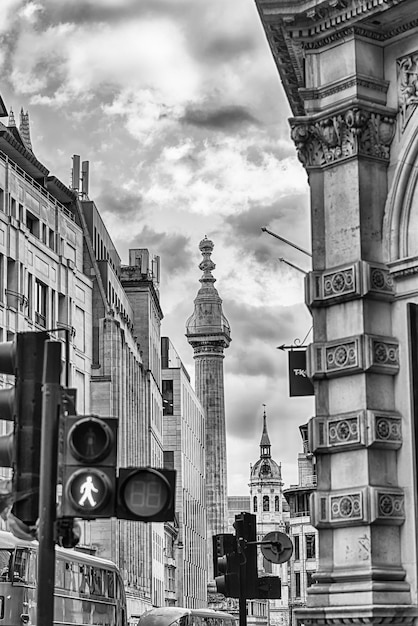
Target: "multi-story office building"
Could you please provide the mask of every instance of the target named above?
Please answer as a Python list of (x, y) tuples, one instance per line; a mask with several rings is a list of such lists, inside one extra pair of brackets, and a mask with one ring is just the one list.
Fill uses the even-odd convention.
[[(118, 465), (163, 467), (160, 338), (160, 324), (162, 317), (158, 291), (159, 275), (159, 257), (151, 258), (147, 249), (129, 250), (129, 266), (123, 266), (97, 208), (93, 202), (82, 197), (78, 204), (84, 230), (84, 271), (93, 277), (93, 357), (91, 381), (91, 407), (93, 412), (101, 416), (115, 416), (119, 418)], [(164, 606), (165, 591), (164, 576), (164, 527), (162, 523), (145, 525), (137, 522), (112, 519), (84, 523), (84, 541), (94, 547), (97, 554), (110, 558), (120, 564), (127, 591), (128, 612), (134, 619), (151, 606)]]
[[(20, 128), (16, 127), (12, 114), (8, 126), (0, 122), (0, 341), (12, 340), (16, 332), (58, 329), (52, 332), (53, 337), (67, 342), (68, 351), (62, 350), (63, 359), (68, 359), (63, 371), (62, 382), (77, 388), (77, 410), (81, 413), (90, 411), (89, 382), (92, 358), (92, 345), (91, 330), (93, 281), (83, 271), (83, 231), (79, 222), (73, 194), (37, 160), (32, 150), (27, 116), (21, 114)], [(0, 101), (0, 115), (5, 115), (4, 104)], [(3, 377), (3, 385), (12, 381)], [(2, 422), (2, 433), (8, 429)]]
[(313, 457), (308, 448), (308, 441), (307, 426), (301, 426), (300, 430), (303, 442), (303, 451), (298, 456), (298, 485), (292, 485), (283, 492), (290, 508), (289, 533), (294, 546), (293, 553), (289, 563), (290, 592), (289, 605), (291, 609), (306, 606), (308, 590), (313, 581), (313, 576), (318, 567), (318, 532), (312, 525), (310, 513), (310, 495), (316, 490), (316, 477)]
[[(83, 187), (79, 192), (78, 159), (74, 159), (72, 189), (63, 184), (35, 157), (30, 140), (28, 116), (22, 115), (19, 129), (11, 115), (7, 125), (0, 122), (0, 341), (12, 339), (17, 332), (32, 330), (51, 330), (51, 334), (65, 343), (62, 383), (77, 389), (77, 413), (117, 417), (119, 421), (118, 465), (163, 465), (160, 345), (159, 327), (162, 315), (158, 297), (158, 259), (151, 259), (145, 250), (130, 251), (130, 266), (123, 267), (110, 237), (95, 205), (88, 199), (87, 162), (83, 168)], [(82, 541), (100, 554), (112, 558), (120, 565), (128, 595), (128, 614), (132, 623), (136, 623), (136, 617), (152, 605), (164, 605), (164, 525), (112, 520), (82, 523)], [(0, 118), (8, 115), (0, 97)], [(11, 384), (13, 380), (2, 375), (1, 386)], [(11, 426), (0, 422), (1, 435)]]
[(176, 510), (178, 522), (178, 538), (173, 547), (178, 559), (166, 563), (166, 580), (175, 587), (176, 605), (194, 608), (206, 606), (207, 573), (206, 512), (205, 504), (206, 492), (205, 467), (205, 416), (203, 408), (190, 384), (190, 377), (173, 345), (167, 337), (161, 339), (162, 369), (162, 382), (164, 425), (164, 449), (165, 465), (173, 467), (177, 471), (176, 494)]

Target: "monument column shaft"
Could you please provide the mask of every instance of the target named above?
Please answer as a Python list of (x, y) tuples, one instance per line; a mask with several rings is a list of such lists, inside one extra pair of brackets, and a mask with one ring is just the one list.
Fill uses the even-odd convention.
[(206, 483), (207, 487), (206, 496), (208, 536), (224, 532), (227, 519), (227, 475), (226, 452), (225, 416), (224, 397), (223, 355), (197, 356), (195, 360), (196, 392), (205, 410), (206, 416)]

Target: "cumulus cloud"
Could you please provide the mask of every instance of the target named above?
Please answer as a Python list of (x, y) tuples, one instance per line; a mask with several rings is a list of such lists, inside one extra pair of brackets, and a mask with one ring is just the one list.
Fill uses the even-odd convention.
[(157, 232), (145, 225), (139, 232), (127, 240), (126, 243), (130, 249), (137, 248), (148, 248), (154, 254), (158, 255), (162, 258), (164, 265), (164, 270), (166, 278), (177, 274), (189, 268), (191, 259), (190, 238), (182, 234), (178, 234), (168, 233), (163, 231)]
[(257, 122), (253, 115), (243, 107), (238, 105), (230, 105), (228, 106), (222, 106), (216, 109), (203, 109), (190, 106), (186, 108), (184, 114), (180, 119), (182, 122), (200, 127), (219, 130), (226, 129), (230, 130), (236, 127), (245, 126), (249, 124), (256, 124)]

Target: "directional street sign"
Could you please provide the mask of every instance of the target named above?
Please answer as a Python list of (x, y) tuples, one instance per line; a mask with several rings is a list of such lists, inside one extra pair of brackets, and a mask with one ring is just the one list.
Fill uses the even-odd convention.
[(293, 545), (291, 540), (285, 533), (279, 532), (270, 532), (265, 535), (262, 540), (261, 549), (263, 556), (269, 561), (277, 564), (286, 562), (290, 559), (293, 552)]

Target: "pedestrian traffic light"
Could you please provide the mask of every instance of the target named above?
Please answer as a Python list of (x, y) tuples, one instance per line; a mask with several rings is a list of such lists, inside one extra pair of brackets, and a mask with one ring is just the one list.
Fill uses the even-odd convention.
[(235, 516), (234, 526), (236, 533), (236, 539), (243, 566), (241, 569), (242, 589), (246, 598), (257, 598), (258, 587), (257, 554), (256, 516), (247, 512), (243, 512)]
[(42, 412), (42, 382), (44, 351), (44, 344), (49, 337), (46, 332), (25, 332), (16, 334), (14, 340), (0, 344), (0, 373), (15, 375), (15, 387), (0, 389), (0, 419), (14, 421), (13, 435), (9, 433), (0, 439), (0, 464), (4, 467), (13, 466), (12, 491), (13, 515), (28, 526), (35, 524), (38, 517), (39, 497), (40, 447)]
[(240, 598), (240, 557), (238, 553), (236, 539), (233, 534), (218, 534), (213, 536), (213, 565), (215, 581), (217, 591), (227, 597)]
[(145, 467), (131, 467), (119, 469), (116, 514), (117, 518), (122, 519), (150, 522), (174, 521), (175, 493), (175, 470)]
[(117, 441), (117, 418), (100, 418), (96, 416), (72, 416), (64, 416), (64, 464), (61, 513), (63, 517), (78, 517), (85, 519), (107, 518), (115, 515)]

